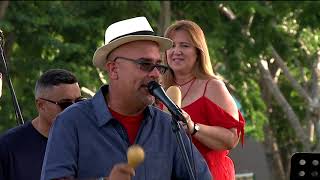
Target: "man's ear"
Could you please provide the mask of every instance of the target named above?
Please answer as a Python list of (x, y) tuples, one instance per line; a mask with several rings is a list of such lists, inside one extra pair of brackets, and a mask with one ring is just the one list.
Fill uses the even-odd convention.
[(110, 79), (117, 79), (118, 77), (118, 67), (116, 63), (112, 62), (107, 62), (105, 65), (105, 67)]
[(35, 102), (37, 110), (39, 111), (44, 109), (44, 102), (41, 100), (36, 99)]

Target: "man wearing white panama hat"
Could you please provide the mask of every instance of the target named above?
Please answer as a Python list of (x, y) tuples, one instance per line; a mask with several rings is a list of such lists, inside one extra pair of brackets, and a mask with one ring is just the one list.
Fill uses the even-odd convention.
[[(150, 81), (158, 81), (161, 74), (165, 73), (168, 68), (163, 65), (159, 54), (172, 46), (172, 41), (166, 38), (155, 36), (153, 30), (145, 17), (137, 17), (114, 23), (107, 28), (105, 35), (105, 45), (97, 49), (93, 57), (93, 65), (107, 72), (109, 79), (109, 84), (101, 87), (94, 97), (70, 107), (58, 116), (52, 128), (48, 142), (42, 172), (41, 180), (62, 179), (102, 177), (108, 177), (108, 180), (115, 180), (144, 179), (149, 180), (190, 179), (174, 133), (171, 127), (171, 116), (150, 105), (154, 102), (154, 97), (148, 92), (147, 85)], [(192, 150), (186, 133), (182, 133), (183, 139), (190, 157), (193, 154), (197, 178), (202, 180), (211, 179), (209, 170), (203, 158), (193, 145)], [(144, 149), (145, 155), (144, 161), (134, 169), (127, 164), (126, 152), (131, 144), (138, 144)]]

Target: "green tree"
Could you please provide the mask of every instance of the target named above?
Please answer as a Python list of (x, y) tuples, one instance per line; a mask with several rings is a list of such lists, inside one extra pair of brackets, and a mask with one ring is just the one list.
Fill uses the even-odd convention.
[(320, 115), (319, 92), (320, 59), (319, 46), (319, 2), (232, 2), (201, 2), (189, 6), (184, 2), (172, 2), (172, 19), (190, 19), (196, 21), (205, 31), (214, 65), (216, 71), (224, 76), (236, 90), (232, 93), (240, 98), (246, 115), (248, 125), (245, 131), (262, 140), (269, 151), (273, 161), (274, 165), (270, 165), (274, 169), (277, 179), (288, 179), (288, 165), (292, 153), (299, 151), (319, 151), (319, 123)]
[[(84, 93), (97, 90), (101, 86), (104, 79), (103, 74), (92, 65), (92, 57), (97, 47), (103, 45), (105, 28), (110, 24), (120, 19), (124, 19), (135, 16), (147, 16), (151, 21), (153, 26), (156, 27), (160, 6), (160, 2), (148, 2), (116, 1), (100, 2), (78, 1), (47, 1), (43, 2), (37, 1), (32, 2), (16, 1), (11, 1), (6, 9), (6, 11), (0, 23), (6, 39), (5, 53), (14, 87), (22, 110), (24, 119), (27, 121), (33, 118), (36, 114), (36, 110), (34, 106), (33, 89), (36, 81), (40, 74), (50, 68), (64, 68), (75, 73), (79, 80)], [(0, 115), (1, 119), (0, 128), (0, 132), (16, 125), (14, 111), (9, 92), (8, 87), (4, 84), (3, 96), (0, 100)]]
[[(119, 20), (137, 16), (145, 16), (150, 20), (155, 31), (160, 35), (172, 21), (179, 19), (189, 19), (198, 23), (203, 29), (206, 35), (213, 66), (216, 72), (224, 77), (229, 89), (237, 100), (241, 103), (243, 112), (247, 121), (246, 134), (255, 137), (263, 142), (272, 161), (270, 161), (277, 179), (288, 179), (288, 165), (292, 153), (299, 151), (320, 151), (320, 122), (319, 85), (320, 65), (319, 34), (320, 2), (296, 2), (250, 1), (246, 2), (228, 1), (170, 1), (145, 1), (141, 2), (125, 1), (92, 2), (86, 1), (49, 1), (45, 2), (3, 1), (0, 4), (0, 26), (4, 32), (6, 38), (5, 51), (12, 79), (25, 120), (30, 120), (37, 114), (34, 106), (33, 89), (36, 80), (42, 72), (50, 68), (65, 68), (75, 73), (79, 79), (83, 92), (96, 91), (106, 80), (102, 73), (92, 66), (92, 57), (97, 47), (103, 44), (104, 31), (107, 25)], [(8, 88), (5, 83), (3, 94), (0, 100), (0, 132), (15, 126), (15, 116)]]

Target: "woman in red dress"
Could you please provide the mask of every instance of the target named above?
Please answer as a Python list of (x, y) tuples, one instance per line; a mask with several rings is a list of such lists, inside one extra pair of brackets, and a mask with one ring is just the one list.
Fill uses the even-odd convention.
[(235, 180), (235, 173), (233, 161), (228, 156), (229, 150), (233, 149), (238, 143), (241, 136), (243, 143), (244, 129), (245, 122), (232, 97), (222, 80), (216, 76), (213, 72), (208, 50), (204, 34), (202, 30), (196, 23), (186, 20), (182, 20), (176, 22), (167, 28), (165, 33), (165, 37), (170, 38), (174, 43), (173, 47), (166, 52), (165, 63), (173, 70), (163, 76), (162, 83), (166, 89), (171, 86), (176, 85), (180, 86), (182, 95), (182, 108), (190, 117), (188, 121), (188, 126), (187, 130), (192, 136), (192, 140), (205, 159), (215, 180)]

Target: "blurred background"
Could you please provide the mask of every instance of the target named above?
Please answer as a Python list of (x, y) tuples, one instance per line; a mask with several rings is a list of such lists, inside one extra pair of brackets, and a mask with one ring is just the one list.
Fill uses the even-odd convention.
[[(290, 159), (294, 152), (320, 152), (320, 43), (319, 39), (320, 31), (320, 2), (312, 2), (234, 1), (138, 1), (110, 1), (106, 2), (82, 1), (0, 1), (0, 27), (4, 35), (5, 43), (3, 48), (15, 92), (25, 121), (31, 120), (36, 114), (33, 91), (37, 79), (45, 71), (51, 68), (63, 68), (74, 72), (79, 80), (84, 96), (90, 97), (100, 86), (108, 81), (104, 73), (97, 70), (92, 64), (92, 57), (97, 47), (101, 46), (104, 41), (104, 33), (107, 26), (115, 21), (138, 16), (146, 16), (158, 35), (162, 35), (166, 27), (176, 20), (187, 19), (194, 21), (201, 26), (206, 36), (214, 71), (224, 78), (229, 89), (246, 119), (246, 139), (243, 147), (239, 144), (237, 148), (231, 151), (231, 156), (234, 160), (238, 179), (275, 180), (288, 180), (290, 167)], [(17, 121), (10, 91), (4, 73), (4, 63), (0, 62), (3, 82), (2, 96), (0, 100), (0, 134), (10, 128), (17, 126)]]

